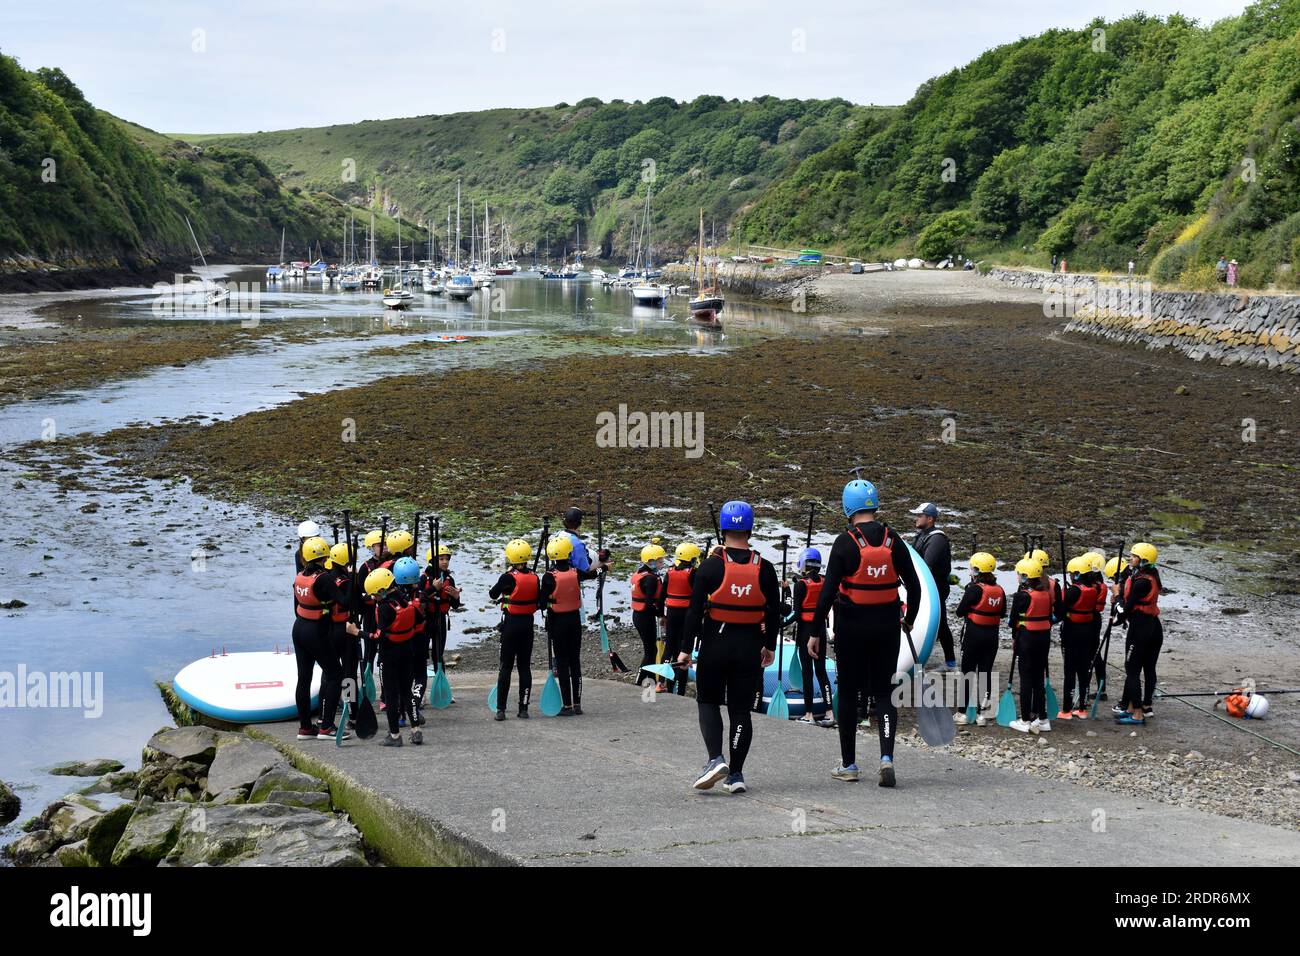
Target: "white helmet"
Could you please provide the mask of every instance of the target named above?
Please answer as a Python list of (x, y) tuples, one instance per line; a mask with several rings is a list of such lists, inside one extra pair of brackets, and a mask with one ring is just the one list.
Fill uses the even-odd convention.
[(1252, 694), (1248, 702), (1246, 709), (1246, 717), (1253, 719), (1263, 719), (1267, 716), (1269, 709), (1269, 704), (1266, 698), (1258, 694)]
[(319, 536), (320, 532), (320, 528), (314, 521), (306, 520), (299, 524), (297, 528), (298, 537), (302, 539)]

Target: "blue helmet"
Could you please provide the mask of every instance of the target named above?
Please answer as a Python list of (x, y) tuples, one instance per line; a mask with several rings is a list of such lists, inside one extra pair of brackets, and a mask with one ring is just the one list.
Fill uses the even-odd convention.
[(721, 531), (753, 531), (753, 509), (749, 503), (737, 500), (727, 502), (722, 506), (719, 516)]
[(395, 582), (400, 585), (413, 585), (418, 582), (420, 574), (419, 566), (414, 558), (407, 556), (397, 559), (392, 568)]
[(859, 510), (876, 510), (879, 506), (878, 490), (871, 482), (861, 479), (856, 479), (845, 485), (842, 495), (843, 509), (846, 517), (850, 517)]
[(818, 549), (809, 547), (804, 549), (799, 553), (797, 561), (797, 566), (800, 570), (804, 570), (809, 563), (820, 566), (822, 562), (822, 557)]

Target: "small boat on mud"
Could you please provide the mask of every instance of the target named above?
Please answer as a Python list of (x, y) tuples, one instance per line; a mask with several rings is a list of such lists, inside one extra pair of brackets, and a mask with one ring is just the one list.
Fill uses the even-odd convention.
[(460, 273), (451, 276), (447, 279), (444, 285), (445, 292), (449, 298), (462, 301), (470, 298), (476, 290), (474, 278), (468, 274)]

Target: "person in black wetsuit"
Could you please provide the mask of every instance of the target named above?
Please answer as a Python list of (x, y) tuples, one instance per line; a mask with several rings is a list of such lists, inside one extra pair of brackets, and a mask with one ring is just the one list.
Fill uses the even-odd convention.
[(956, 669), (957, 664), (953, 639), (948, 620), (947, 603), (953, 581), (951, 545), (946, 533), (935, 526), (939, 509), (932, 503), (926, 501), (908, 513), (916, 516), (915, 522), (916, 530), (913, 541), (913, 547), (921, 556), (932, 574), (939, 593), (940, 614), (939, 619), (938, 639), (944, 654), (945, 666), (950, 671)]
[(1056, 598), (1059, 590), (1045, 573), (1041, 562), (1030, 553), (1016, 564), (1016, 571), (1021, 583), (1020, 589), (1011, 597), (1008, 625), (1013, 637), (1020, 672), (1020, 716), (1009, 724), (1010, 728), (1018, 732), (1038, 734), (1051, 731), (1050, 717), (1046, 710), (1046, 685), (1052, 621), (1058, 616), (1059, 604)]
[[(339, 658), (333, 654), (330, 641), (330, 609), (338, 599), (331, 577), (324, 568), (331, 548), (321, 537), (311, 537), (304, 542), (301, 549), (302, 569), (294, 577), (293, 588), (295, 617), (292, 633), (292, 639), (297, 665), (295, 702), (300, 724), (296, 739), (303, 740), (322, 738), (333, 739), (336, 731), (333, 720), (338, 705), (343, 673)], [(310, 692), (314, 668), (317, 664), (322, 670), (321, 696), (322, 724), (318, 727), (313, 723)]]
[[(826, 664), (827, 652), (825, 642), (818, 642), (818, 656), (814, 657), (809, 653), (808, 642), (814, 636), (813, 623), (816, 608), (824, 583), (821, 573), (822, 558), (819, 550), (807, 547), (799, 555), (796, 565), (800, 573), (793, 586), (791, 600), (792, 609), (791, 614), (796, 623), (796, 644), (800, 665), (805, 709), (801, 720), (827, 727), (834, 726), (833, 695)], [(815, 700), (812, 682), (815, 674), (824, 708), (822, 717), (816, 718), (814, 712)]]
[(428, 655), (431, 661), (439, 668), (445, 668), (445, 652), (450, 623), (449, 618), (451, 610), (462, 608), (461, 593), (450, 570), (451, 551), (448, 546), (439, 544), (436, 564), (432, 547), (426, 550), (426, 565), (421, 577), (419, 589), (432, 625)]
[(965, 619), (961, 652), (962, 685), (965, 697), (953, 719), (959, 725), (970, 723), (965, 712), (972, 699), (977, 708), (976, 723), (982, 726), (995, 715), (995, 702), (992, 698), (992, 669), (998, 648), (998, 627), (1008, 611), (1005, 590), (997, 583), (995, 575), (996, 559), (991, 553), (977, 552), (969, 559), (973, 578), (964, 590), (955, 612), (956, 616)]
[[(634, 625), (643, 643), (643, 658), (638, 669), (635, 683), (639, 687), (651, 675), (642, 668), (659, 663), (664, 649), (658, 638), (659, 622), (663, 615), (663, 582), (659, 576), (660, 563), (666, 556), (665, 550), (656, 542), (642, 548), (640, 555), (642, 563), (632, 575), (630, 581), (630, 591)], [(656, 684), (656, 691), (661, 692), (667, 688), (660, 678)]]
[[(331, 655), (340, 661), (342, 679), (349, 704), (354, 706), (358, 698), (358, 684), (359, 640), (347, 633), (346, 625), (349, 620), (355, 581), (352, 550), (347, 542), (339, 542), (331, 547), (329, 560), (326, 565), (326, 573), (331, 587), (330, 609), (329, 646)], [(322, 714), (322, 723), (333, 724), (334, 714)]]
[[(895, 786), (894, 743), (897, 727), (897, 709), (893, 694), (900, 649), (900, 625), (910, 631), (920, 608), (921, 585), (904, 540), (876, 517), (880, 500), (874, 484), (858, 478), (845, 486), (842, 495), (843, 510), (851, 526), (835, 539), (827, 564), (825, 582), (813, 617), (814, 634), (825, 633), (827, 615), (834, 604), (837, 683), (841, 702), (858, 700), (860, 691), (866, 691), (876, 703), (881, 756), (878, 784), (886, 788)], [(852, 720), (839, 719), (841, 762), (831, 773), (837, 779), (856, 782), (861, 776), (855, 760), (857, 724)], [(820, 652), (820, 638), (815, 636), (809, 639), (809, 652)], [(900, 585), (905, 589), (907, 610), (904, 616), (898, 590)]]
[[(693, 644), (689, 649), (684, 645), (685, 624), (701, 552), (700, 548), (692, 542), (682, 542), (675, 550), (673, 567), (666, 572), (664, 584), (664, 594), (665, 646), (663, 660), (676, 663), (683, 650), (689, 655), (694, 651)], [(674, 693), (685, 696), (688, 681), (689, 666), (675, 666)]]
[(504, 721), (512, 670), (518, 669), (520, 697), (517, 717), (527, 720), (532, 687), (531, 658), (534, 636), (534, 616), (541, 607), (540, 578), (529, 567), (533, 549), (526, 540), (516, 539), (506, 544), (505, 553), (509, 568), (489, 590), (489, 598), (502, 604), (500, 669), (498, 676), (496, 721)]
[[(699, 641), (699, 656), (696, 664), (699, 722), (709, 760), (692, 786), (705, 791), (721, 781), (723, 789), (732, 794), (746, 791), (743, 767), (753, 737), (751, 706), (756, 692), (761, 692), (761, 669), (773, 661), (782, 610), (779, 579), (772, 564), (750, 548), (749, 540), (753, 527), (753, 509), (744, 501), (728, 501), (719, 512), (724, 547), (717, 547), (696, 572), (678, 663), (684, 667), (690, 661), (690, 647)], [(720, 709), (725, 699), (730, 722), (729, 757), (723, 758), (723, 724)]]
[(1120, 708), (1115, 708), (1117, 723), (1143, 725), (1154, 714), (1153, 701), (1157, 678), (1156, 667), (1163, 642), (1163, 631), (1160, 619), (1159, 598), (1162, 589), (1160, 576), (1156, 564), (1158, 553), (1153, 545), (1143, 542), (1134, 545), (1130, 553), (1128, 575), (1121, 585), (1115, 585), (1114, 593), (1119, 603), (1120, 613), (1129, 626), (1125, 660), (1126, 677), (1123, 704), (1127, 705), (1127, 713), (1120, 713)]
[(597, 578), (600, 569), (590, 567), (584, 572), (572, 567), (569, 560), (574, 550), (572, 538), (561, 534), (547, 543), (547, 558), (555, 564), (541, 576), (541, 598), (547, 609), (545, 624), (552, 644), (562, 701), (559, 716), (581, 716), (581, 644), (583, 624), (582, 619), (580, 581)]
[[(411, 686), (412, 639), (423, 615), (413, 593), (402, 586), (392, 570), (381, 567), (367, 574), (363, 587), (374, 603), (376, 628), (371, 632), (349, 623), (347, 632), (376, 644), (383, 673), (382, 687), (388, 731), (381, 742), (383, 746), (399, 747), (403, 745), (400, 729), (402, 716), (411, 712), (410, 690)], [(418, 726), (411, 726), (410, 743), (417, 745), (422, 744), (422, 732)]]

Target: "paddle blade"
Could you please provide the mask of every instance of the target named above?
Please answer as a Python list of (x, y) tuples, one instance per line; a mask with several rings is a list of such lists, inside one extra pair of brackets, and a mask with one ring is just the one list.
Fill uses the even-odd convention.
[(540, 702), (540, 711), (544, 716), (553, 717), (559, 714), (563, 706), (562, 696), (555, 673), (553, 671), (549, 673), (542, 692)]
[(966, 717), (969, 724), (975, 724), (977, 720), (978, 714), (976, 705), (973, 702), (968, 704), (966, 711)]
[(363, 740), (372, 738), (378, 730), (377, 717), (370, 699), (363, 695), (358, 705), (355, 724), (357, 737)]
[(368, 664), (365, 669), (364, 676), (364, 687), (365, 695), (372, 705), (378, 701), (378, 696), (373, 676), (373, 665)]
[(1089, 711), (1089, 720), (1096, 720), (1101, 696), (1105, 689), (1105, 678), (1100, 678), (1097, 690), (1093, 698)]
[(641, 670), (665, 680), (674, 680), (677, 676), (675, 669), (669, 664), (644, 665)]
[(767, 715), (773, 717), (780, 719), (786, 720), (790, 717), (788, 702), (782, 688), (777, 686), (767, 707)]
[(789, 673), (789, 683), (792, 690), (803, 691), (802, 674), (797, 648), (795, 649), (790, 662)]
[(496, 685), (493, 685), (487, 697), (487, 704), (490, 710), (495, 712), (499, 709), (498, 704), (498, 689)]
[(1001, 727), (1008, 727), (1018, 716), (1012, 689), (1008, 687), (1000, 698), (996, 720)]
[(349, 715), (349, 704), (347, 700), (343, 701), (341, 715), (336, 728), (335, 737), (336, 746), (341, 747)]
[(1045, 718), (1054, 718), (1060, 711), (1059, 699), (1055, 693), (1050, 680), (1045, 680), (1045, 700), (1047, 713), (1041, 716)]
[(952, 742), (956, 735), (956, 727), (951, 712), (944, 706), (923, 703), (917, 713), (917, 726), (922, 739), (931, 746), (943, 746)]
[(610, 650), (608, 635), (603, 614), (599, 618), (599, 633), (602, 652), (609, 654)]
[(439, 667), (437, 671), (430, 692), (430, 706), (435, 709), (444, 709), (450, 705), (452, 698), (451, 687), (444, 668)]

